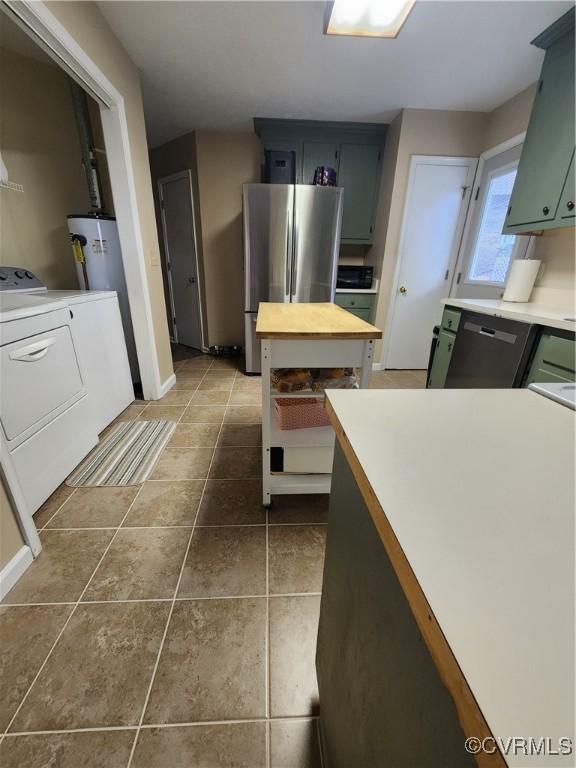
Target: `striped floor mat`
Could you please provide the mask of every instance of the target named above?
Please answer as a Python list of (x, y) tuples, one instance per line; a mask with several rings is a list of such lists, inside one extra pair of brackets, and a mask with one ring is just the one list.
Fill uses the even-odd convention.
[(108, 433), (68, 478), (66, 482), (68, 486), (126, 486), (140, 484), (146, 480), (155, 464), (162, 450), (170, 438), (175, 428), (175, 422), (163, 420), (138, 420), (121, 422)]

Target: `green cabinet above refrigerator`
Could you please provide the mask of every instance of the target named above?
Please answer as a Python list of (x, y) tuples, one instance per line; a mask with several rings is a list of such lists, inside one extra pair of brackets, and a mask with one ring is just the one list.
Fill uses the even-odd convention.
[(374, 225), (379, 192), (382, 158), (387, 126), (383, 124), (332, 122), (254, 118), (255, 133), (261, 138), (263, 150), (280, 149), (293, 151), (296, 163), (296, 184), (313, 184), (314, 172), (319, 165), (331, 168), (337, 173), (337, 185), (344, 189), (341, 243), (352, 245), (370, 245), (373, 239)]

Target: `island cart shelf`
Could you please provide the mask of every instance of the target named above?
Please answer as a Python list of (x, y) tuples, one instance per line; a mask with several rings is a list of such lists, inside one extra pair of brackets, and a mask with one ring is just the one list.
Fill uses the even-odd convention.
[(310, 494), (330, 492), (335, 436), (332, 426), (318, 426), (296, 429), (281, 429), (276, 413), (275, 400), (309, 398), (324, 401), (324, 390), (306, 388), (293, 392), (280, 392), (272, 386), (271, 375), (275, 369), (307, 369), (318, 371), (337, 368), (354, 369), (357, 375), (356, 387), (367, 388), (372, 367), (374, 340), (382, 337), (380, 330), (334, 304), (328, 303), (300, 303), (296, 304), (260, 303), (255, 336), (261, 340), (262, 360), (262, 447), (263, 469), (263, 504), (270, 507), (273, 494)]

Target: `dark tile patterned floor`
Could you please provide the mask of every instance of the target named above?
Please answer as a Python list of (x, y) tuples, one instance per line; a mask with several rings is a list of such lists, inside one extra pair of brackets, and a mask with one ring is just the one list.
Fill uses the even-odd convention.
[[(327, 514), (327, 496), (278, 497), (268, 513), (261, 505), (260, 379), (240, 374), (241, 359), (215, 358), (175, 349), (176, 386), (155, 404), (136, 400), (118, 420), (152, 417), (172, 418), (179, 424), (148, 481), (135, 488), (59, 488), (35, 515), (44, 550), (0, 606), (2, 701), (0, 705), (0, 763), (4, 768), (52, 766), (72, 768), (320, 768), (317, 734), (318, 697), (314, 661)], [(422, 372), (374, 373), (372, 386), (422, 387)]]

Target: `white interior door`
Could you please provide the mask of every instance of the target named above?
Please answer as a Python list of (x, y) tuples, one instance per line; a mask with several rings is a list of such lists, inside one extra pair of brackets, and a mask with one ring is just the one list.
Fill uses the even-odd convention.
[(159, 194), (162, 213), (163, 239), (173, 317), (174, 337), (177, 343), (202, 350), (202, 329), (199, 286), (191, 179), (189, 170), (159, 180)]
[(490, 152), (480, 158), (478, 174), (462, 240), (452, 295), (459, 298), (498, 299), (502, 296), (509, 269), (513, 260), (525, 257), (529, 239), (525, 236), (503, 235), (502, 230), (512, 191), (522, 148), (521, 143), (513, 147), (496, 153)]
[(423, 369), (427, 367), (433, 326), (439, 322), (442, 312), (441, 299), (448, 297), (477, 164), (477, 158), (460, 158), (413, 156), (411, 164), (398, 256), (397, 276), (390, 312), (389, 330), (386, 347), (385, 369)]

